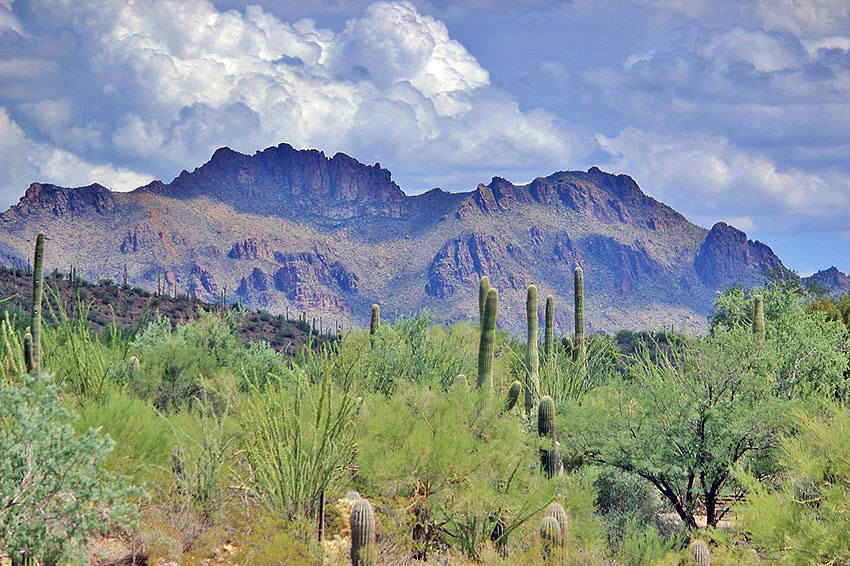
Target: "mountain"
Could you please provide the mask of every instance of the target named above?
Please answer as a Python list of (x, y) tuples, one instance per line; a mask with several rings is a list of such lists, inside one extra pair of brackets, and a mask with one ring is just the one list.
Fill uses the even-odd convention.
[(670, 327), (702, 330), (717, 289), (734, 282), (757, 284), (770, 272), (789, 273), (771, 249), (722, 222), (707, 231), (646, 194), (630, 176), (608, 174), (594, 167), (587, 171), (561, 171), (520, 186), (498, 177), (468, 193), (450, 193), (437, 189), (415, 196), (406, 195), (380, 164), (366, 165), (342, 153), (329, 157), (317, 150), (297, 150), (285, 143), (248, 156), (223, 147), (194, 172), (183, 171), (170, 184), (156, 181), (128, 193), (112, 192), (98, 184), (75, 189), (33, 182), (18, 203), (0, 215), (0, 262), (25, 265), (37, 231), (47, 234), (46, 267), (66, 270), (73, 263), (87, 279), (120, 279), (125, 266), (131, 283), (153, 289), (159, 280), (204, 300), (215, 300), (225, 291), (229, 300), (276, 312), (303, 310), (326, 319), (366, 320), (372, 302), (381, 303), (386, 318), (426, 308), (441, 322), (477, 318), (477, 281), (485, 273), (500, 291), (500, 321), (518, 331), (523, 327), (525, 290), (533, 282), (556, 299), (556, 326), (566, 332), (572, 325), (572, 269), (579, 264), (585, 269), (587, 322), (592, 330)]
[(812, 287), (821, 289), (835, 296), (839, 296), (850, 292), (850, 276), (842, 272), (834, 266), (825, 270), (821, 270), (808, 277), (803, 278), (803, 283), (808, 287)]

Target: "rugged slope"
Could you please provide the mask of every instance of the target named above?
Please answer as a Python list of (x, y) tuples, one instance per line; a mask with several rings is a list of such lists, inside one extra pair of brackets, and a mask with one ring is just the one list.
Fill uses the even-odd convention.
[(836, 296), (840, 296), (846, 293), (850, 293), (850, 276), (844, 273), (834, 266), (827, 269), (818, 271), (810, 276), (803, 278), (804, 284), (817, 290), (823, 290), (832, 295)]
[(520, 187), (498, 177), (468, 193), (447, 193), (439, 189), (407, 197), (380, 165), (366, 166), (341, 153), (329, 158), (317, 150), (300, 151), (284, 144), (247, 156), (222, 147), (207, 163), (191, 172), (184, 171), (169, 184), (157, 181), (129, 193), (113, 193), (99, 185), (71, 189), (34, 182), (18, 203), (0, 216), (0, 261), (25, 264), (37, 231), (48, 235), (46, 266), (64, 269), (75, 263), (87, 279), (110, 278), (119, 280), (125, 265), (132, 283), (152, 289), (159, 278), (196, 297), (213, 300), (226, 290), (228, 299), (275, 312), (301, 310), (330, 319), (366, 320), (371, 303), (381, 303), (386, 317), (427, 308), (442, 322), (476, 317), (477, 279), (486, 273), (501, 292), (500, 320), (518, 330), (523, 326), (525, 286), (533, 282), (556, 298), (557, 324), (566, 331), (572, 323), (572, 269), (581, 264), (586, 274), (588, 323), (592, 329), (659, 327), (702, 329), (716, 289), (733, 282), (755, 283), (771, 271), (787, 271), (768, 246), (748, 240), (745, 234), (721, 222), (708, 231), (690, 223), (681, 214), (644, 194), (632, 178), (598, 170), (558, 172)]

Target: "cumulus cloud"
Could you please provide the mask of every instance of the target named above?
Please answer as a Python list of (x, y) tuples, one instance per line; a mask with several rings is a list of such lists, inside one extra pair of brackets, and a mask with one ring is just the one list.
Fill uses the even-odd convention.
[(28, 138), (24, 131), (15, 123), (4, 109), (0, 107), (0, 154), (4, 163), (0, 170), (0, 199), (12, 203), (30, 183), (36, 180), (69, 186), (82, 186), (108, 179), (110, 188), (117, 190), (129, 190), (147, 183), (153, 178), (149, 175), (139, 174), (125, 168), (108, 165), (88, 163), (69, 152), (36, 142)]
[(742, 150), (721, 136), (691, 135), (684, 139), (667, 134), (639, 129), (629, 126), (614, 137), (597, 136), (599, 143), (612, 156), (608, 166), (616, 170), (628, 170), (639, 178), (652, 179), (647, 190), (676, 208), (693, 211), (693, 220), (709, 224), (720, 219), (744, 229), (773, 231), (781, 229), (790, 222), (823, 229), (843, 227), (850, 212), (850, 177), (838, 174), (824, 176), (793, 169), (780, 169), (771, 159)]
[[(465, 189), (481, 180), (480, 170), (520, 175), (566, 164), (588, 141), (573, 140), (557, 116), (543, 111), (523, 111), (505, 92), (491, 85), (489, 74), (462, 44), (452, 39), (444, 23), (420, 12), (410, 2), (383, 2), (371, 5), (337, 32), (318, 28), (310, 19), (287, 23), (258, 6), (221, 12), (208, 0), (31, 0), (28, 12), (38, 14), (41, 35), (69, 28), (75, 44), (70, 57), (79, 72), (75, 96), (60, 97), (63, 87), (44, 82), (30, 100), (16, 101), (0, 94), (0, 105), (36, 140), (85, 160), (117, 163), (136, 171), (150, 171), (165, 178), (205, 161), (215, 148), (224, 144), (246, 153), (282, 142), (334, 152), (342, 150), (366, 162), (381, 161), (410, 189), (427, 189), (436, 178), (449, 184), (448, 188)], [(36, 57), (38, 39), (16, 38), (19, 58), (50, 63), (57, 58)], [(28, 85), (40, 78), (29, 76)]]

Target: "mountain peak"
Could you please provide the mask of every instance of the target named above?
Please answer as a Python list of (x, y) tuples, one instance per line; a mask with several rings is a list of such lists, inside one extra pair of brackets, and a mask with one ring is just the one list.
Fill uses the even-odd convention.
[(716, 223), (707, 234), (694, 260), (694, 266), (700, 278), (707, 284), (719, 288), (734, 282), (740, 282), (746, 284), (758, 284), (763, 282), (765, 274), (770, 273), (785, 274), (790, 273), (770, 247), (758, 241), (749, 240), (746, 233), (722, 221)]
[(83, 214), (92, 211), (101, 214), (111, 211), (115, 205), (115, 198), (113, 193), (105, 187), (96, 183), (82, 187), (70, 188), (47, 183), (39, 183), (35, 182), (29, 186), (17, 204), (13, 206), (2, 215), (4, 220), (9, 220), (47, 212), (52, 215), (58, 217), (69, 215)]
[(810, 276), (803, 279), (804, 283), (808, 286), (822, 289), (831, 294), (840, 295), (850, 292), (850, 276), (844, 273), (834, 266), (829, 267), (831, 268), (819, 271)]

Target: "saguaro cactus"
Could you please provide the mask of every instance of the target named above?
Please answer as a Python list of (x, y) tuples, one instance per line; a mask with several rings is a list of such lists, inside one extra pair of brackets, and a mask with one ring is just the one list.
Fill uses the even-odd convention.
[(541, 468), (548, 479), (560, 473), (560, 458), (558, 448), (556, 425), (556, 411), (554, 403), (551, 397), (547, 395), (541, 398), (538, 408), (538, 434), (543, 440), (543, 444), (539, 450)]
[(23, 344), (25, 363), (27, 373), (32, 374), (34, 369), (32, 347), (33, 349), (33, 338), (28, 327), (24, 337)]
[(134, 355), (128, 358), (127, 363), (127, 367), (130, 379), (135, 379), (138, 375), (140, 368), (140, 363), (138, 358)]
[(376, 563), (375, 532), (375, 523), (374, 514), (371, 506), (367, 500), (362, 498), (355, 501), (350, 516), (351, 542), (351, 550), (350, 554), (352, 566), (371, 566)]
[(33, 282), (32, 289), (31, 325), (32, 343), (32, 373), (36, 374), (40, 373), (41, 367), (41, 334), (42, 312), (43, 282), (44, 234), (39, 233), (37, 237), (34, 256)]
[(560, 528), (561, 536), (561, 545), (566, 547), (566, 541), (568, 530), (568, 520), (566, 512), (563, 506), (557, 502), (552, 502), (547, 508), (545, 512), (545, 517), (553, 517), (557, 522)]
[(380, 308), (378, 304), (373, 304), (371, 309), (370, 328), (370, 335), (374, 335), (377, 331), (380, 325)]
[(584, 294), (583, 271), (581, 267), (576, 267), (574, 274), (574, 289), (575, 299), (574, 303), (575, 315), (575, 335), (573, 353), (573, 359), (578, 363), (584, 364), (585, 354), (585, 339), (584, 306)]
[(544, 352), (547, 363), (551, 363), (554, 344), (554, 298), (551, 294), (546, 297), (545, 312), (545, 327), (544, 348)]
[(689, 564), (693, 566), (710, 566), (710, 554), (707, 546), (703, 541), (697, 540), (690, 544), (689, 549), (690, 560)]
[(548, 395), (541, 398), (538, 408), (538, 432), (539, 436), (553, 439), (556, 439), (556, 411), (553, 399)]
[(545, 516), (540, 525), (539, 534), (541, 539), (543, 555), (546, 560), (550, 560), (555, 549), (560, 548), (563, 535), (555, 518), (550, 516)]
[(483, 323), (484, 316), (484, 312), (488, 293), (491, 286), (490, 285), (489, 276), (484, 276), (480, 278), (479, 287), (479, 319), (480, 323)]
[(539, 390), (539, 363), (538, 340), (538, 294), (536, 285), (528, 286), (526, 306), (527, 314), (527, 326), (526, 375), (524, 402), (526, 412), (530, 413)]
[(516, 379), (512, 384), (508, 391), (505, 412), (509, 411), (513, 409), (516, 405), (523, 388), (522, 383)]
[(480, 337), (478, 357), (478, 377), (477, 384), (479, 388), (487, 388), (488, 391), (492, 391), (493, 383), (493, 364), (495, 345), (495, 334), (498, 305), (498, 291), (493, 288), (488, 290)]
[(753, 332), (759, 339), (763, 341), (766, 337), (766, 330), (764, 316), (764, 303), (762, 295), (758, 295), (754, 297)]

